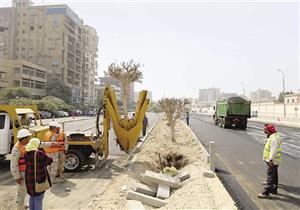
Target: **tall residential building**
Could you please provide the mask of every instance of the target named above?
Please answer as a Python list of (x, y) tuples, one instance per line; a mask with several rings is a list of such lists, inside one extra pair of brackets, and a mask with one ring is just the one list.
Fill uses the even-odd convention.
[(199, 102), (213, 102), (219, 98), (220, 93), (220, 89), (218, 88), (210, 88), (208, 89), (200, 89), (199, 92)]
[(51, 5), (33, 6), (31, 0), (13, 0), (13, 7), (5, 8), (0, 8), (0, 59), (8, 59), (13, 60), (22, 59), (49, 69), (48, 76), (48, 80), (59, 80), (63, 82), (72, 89), (72, 103), (78, 103), (82, 102), (84, 73), (83, 68), (83, 55), (88, 54), (83, 51), (83, 34), (84, 28), (83, 21), (66, 5)]
[(250, 97), (251, 101), (264, 101), (272, 99), (272, 92), (267, 90), (259, 89), (258, 90), (251, 92), (250, 93)]
[(97, 64), (98, 50), (98, 37), (97, 33), (95, 29), (87, 25), (83, 25), (83, 36), (82, 34), (83, 42), (83, 51), (82, 58), (83, 56), (82, 67), (82, 73), (83, 77), (82, 81), (83, 103), (86, 105), (96, 105), (97, 103), (96, 89), (95, 84), (96, 80), (98, 63)]

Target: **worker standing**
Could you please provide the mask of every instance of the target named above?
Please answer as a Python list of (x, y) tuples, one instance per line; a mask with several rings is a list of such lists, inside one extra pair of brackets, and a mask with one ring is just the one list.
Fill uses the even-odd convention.
[(65, 155), (67, 151), (68, 148), (67, 139), (64, 132), (62, 131), (60, 131), (60, 126), (59, 128), (59, 133), (57, 137), (57, 141), (61, 146), (61, 147), (58, 153), (58, 168), (57, 172), (56, 177), (58, 177), (62, 179), (64, 179), (64, 173), (63, 175), (64, 169)]
[(23, 210), (29, 207), (24, 204), (26, 193), (26, 186), (24, 178), (25, 178), (25, 173), (26, 167), (25, 158), (26, 150), (25, 146), (29, 141), (31, 134), (28, 129), (22, 129), (18, 131), (17, 135), (18, 141), (14, 146), (11, 152), (10, 169), (11, 172), (17, 184), (17, 201), (16, 199), (17, 206), (19, 210)]
[(188, 127), (189, 125), (189, 112), (187, 110), (186, 115), (186, 120)]
[(268, 198), (270, 197), (270, 193), (275, 194), (277, 194), (278, 182), (278, 170), (279, 162), (280, 164), (282, 158), (281, 139), (274, 126), (270, 124), (269, 124), (265, 126), (265, 132), (268, 136), (264, 147), (263, 158), (267, 165), (267, 179), (266, 186), (264, 190), (261, 194), (258, 194), (258, 198)]
[(148, 121), (148, 117), (147, 119), (146, 113), (143, 120), (142, 132), (143, 134), (143, 138), (146, 134), (146, 132), (148, 125), (149, 127)]
[[(52, 184), (56, 183), (59, 180), (56, 180), (56, 175), (58, 168), (58, 154), (61, 149), (61, 146), (55, 144), (55, 146), (51, 147), (45, 147), (44, 149), (47, 155), (53, 159), (53, 161), (52, 163), (48, 168), (49, 173)], [(59, 130), (59, 124), (56, 122), (54, 121), (49, 124), (49, 131), (45, 133), (44, 137), (44, 141), (47, 142), (58, 143), (57, 136), (58, 138)]]

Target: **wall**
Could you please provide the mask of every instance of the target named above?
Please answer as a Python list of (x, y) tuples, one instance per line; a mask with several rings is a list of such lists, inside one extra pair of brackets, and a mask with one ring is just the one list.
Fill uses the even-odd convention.
[[(251, 107), (251, 111), (253, 112), (257, 111), (258, 115), (258, 117), (275, 118), (283, 118), (284, 116), (284, 104), (282, 103), (268, 103), (263, 102), (259, 103), (252, 103)], [(286, 104), (286, 118), (289, 119), (300, 119), (300, 103), (296, 103), (298, 104)]]

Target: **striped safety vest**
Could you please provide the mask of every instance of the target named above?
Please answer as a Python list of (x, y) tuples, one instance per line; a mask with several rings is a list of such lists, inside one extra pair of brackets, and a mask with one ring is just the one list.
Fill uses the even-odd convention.
[(25, 159), (26, 149), (24, 145), (23, 145), (18, 141), (15, 146), (16, 146), (16, 147), (20, 152), (20, 156), (18, 162), (19, 171), (22, 172), (24, 172), (26, 170), (26, 166)]

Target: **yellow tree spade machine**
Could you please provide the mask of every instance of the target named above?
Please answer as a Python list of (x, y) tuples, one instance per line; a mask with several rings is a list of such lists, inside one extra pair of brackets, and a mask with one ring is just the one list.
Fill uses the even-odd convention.
[[(66, 136), (68, 144), (68, 149), (65, 162), (65, 168), (69, 171), (75, 171), (80, 169), (85, 164), (92, 153), (95, 155), (96, 164), (98, 163), (99, 157), (107, 158), (109, 154), (109, 131), (112, 124), (117, 143), (124, 152), (129, 153), (134, 149), (141, 133), (143, 120), (149, 104), (149, 99), (147, 99), (147, 90), (140, 91), (135, 113), (135, 117), (131, 119), (125, 119), (121, 117), (115, 94), (113, 90), (109, 85), (104, 89), (103, 103), (98, 110), (96, 118), (96, 134), (91, 135), (83, 132), (70, 133)], [(4, 159), (7, 154), (9, 154), (13, 146), (18, 140), (16, 137), (19, 130), (25, 127), (21, 121), (21, 117), (25, 115), (28, 118), (33, 119), (28, 127), (34, 134), (36, 136), (43, 141), (44, 134), (48, 131), (49, 127), (43, 124), (36, 106), (24, 106), (0, 105), (0, 159)]]

